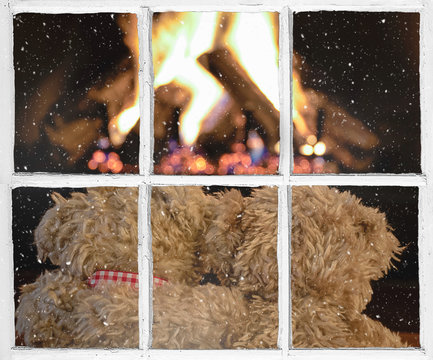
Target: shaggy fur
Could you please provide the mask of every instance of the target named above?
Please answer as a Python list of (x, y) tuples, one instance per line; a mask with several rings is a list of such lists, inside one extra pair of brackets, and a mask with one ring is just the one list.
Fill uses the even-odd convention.
[[(278, 324), (278, 269), (277, 264), (278, 200), (276, 188), (255, 189), (249, 197), (243, 197), (237, 189), (215, 195), (205, 195), (200, 187), (155, 187), (152, 192), (151, 211), (153, 266), (154, 275), (169, 280), (164, 286), (153, 288), (153, 347), (170, 349), (267, 348), (277, 348)], [(56, 205), (45, 214), (35, 234), (35, 241), (40, 259), (48, 258), (60, 268), (42, 275), (36, 282), (23, 288), (17, 313), (17, 332), (23, 335), (26, 345), (50, 347), (138, 347), (138, 292), (126, 285), (101, 285), (89, 289), (84, 280), (98, 269), (137, 271), (137, 188), (106, 188), (89, 190), (88, 194), (74, 194), (67, 200), (54, 194)], [(375, 346), (404, 347), (398, 336), (362, 313), (371, 297), (370, 281), (379, 278), (389, 270), (392, 261), (401, 251), (398, 241), (391, 233), (384, 216), (375, 209), (365, 207), (352, 195), (324, 187), (294, 187), (292, 221), (292, 303), (293, 347), (360, 347)], [(217, 276), (219, 285), (205, 284), (202, 277), (209, 272)]]

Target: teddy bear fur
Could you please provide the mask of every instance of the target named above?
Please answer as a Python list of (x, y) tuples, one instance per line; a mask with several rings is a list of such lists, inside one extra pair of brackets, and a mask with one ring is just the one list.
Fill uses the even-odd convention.
[[(168, 281), (153, 288), (153, 311), (152, 344), (153, 348), (184, 349), (254, 348), (276, 348), (278, 340), (278, 263), (277, 259), (278, 205), (277, 188), (254, 189), (246, 198), (236, 189), (212, 195), (205, 194), (201, 187), (153, 187), (152, 192), (151, 215), (153, 274)], [(137, 220), (138, 189), (134, 188), (92, 188), (86, 194), (74, 193), (68, 200), (54, 193), (55, 206), (47, 211), (35, 232), (35, 242), (40, 260), (50, 259), (59, 269), (41, 275), (35, 283), (24, 286), (16, 314), (16, 329), (28, 346), (55, 347), (138, 347), (138, 292), (125, 284), (100, 284), (94, 288), (88, 288), (86, 281), (95, 271), (104, 269), (137, 272), (138, 225)], [(383, 277), (402, 250), (387, 223), (384, 214), (364, 206), (354, 196), (326, 187), (292, 187), (291, 293), (292, 309), (292, 346), (297, 347), (405, 347), (397, 335), (362, 313), (371, 298), (372, 291), (370, 281)], [(214, 281), (206, 283), (206, 274), (213, 274)]]

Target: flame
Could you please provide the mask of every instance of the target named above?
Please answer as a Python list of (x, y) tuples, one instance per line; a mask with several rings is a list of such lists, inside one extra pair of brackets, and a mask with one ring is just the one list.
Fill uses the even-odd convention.
[(154, 88), (173, 81), (178, 84), (189, 89), (193, 95), (192, 99), (180, 116), (180, 139), (183, 144), (190, 145), (194, 143), (199, 134), (202, 122), (206, 116), (218, 102), (223, 94), (223, 88), (210, 74), (197, 63), (196, 59), (203, 53), (211, 49), (217, 24), (217, 13), (199, 13), (189, 12), (174, 15), (174, 20), (178, 25), (178, 32), (174, 35), (161, 31), (159, 36), (153, 39), (153, 53), (165, 51), (165, 57), (162, 63), (158, 63), (158, 59), (154, 59), (154, 68), (159, 70), (155, 73)]
[(119, 24), (123, 31), (124, 35), (124, 43), (129, 49), (137, 72), (137, 76), (135, 76), (134, 87), (134, 98), (132, 102), (132, 105), (127, 107), (123, 110), (114, 118), (110, 120), (108, 128), (110, 136), (110, 139), (114, 146), (121, 146), (125, 140), (127, 135), (132, 129), (140, 118), (139, 97), (139, 88), (138, 75), (139, 63), (138, 59), (139, 53), (139, 44), (137, 26), (137, 16), (130, 16), (126, 19), (121, 17), (119, 19)]
[(233, 15), (234, 19), (230, 30), (227, 37), (226, 43), (231, 49), (236, 58), (246, 71), (253, 81), (260, 89), (277, 110), (279, 110), (279, 101), (278, 78), (278, 48), (274, 33), (275, 22), (273, 13), (264, 12), (266, 13), (237, 13)]
[[(307, 108), (309, 105), (307, 98), (303, 90), (300, 80), (300, 75), (294, 68), (293, 73), (293, 107), (292, 111), (293, 121), (295, 126), (299, 133), (303, 136), (309, 136), (309, 130), (307, 126), (304, 118), (301, 114), (303, 109)], [(308, 145), (314, 145), (313, 143)]]
[[(224, 89), (196, 60), (200, 55), (218, 46), (220, 42), (231, 49), (238, 62), (242, 65), (250, 77), (275, 107), (279, 109), (278, 79), (278, 49), (275, 29), (277, 25), (274, 13), (241, 13), (186, 12), (184, 13), (169, 13), (170, 20), (159, 26), (159, 32), (153, 37), (152, 45), (155, 74), (154, 88), (173, 82), (189, 89), (194, 96), (180, 115), (180, 139), (183, 145), (192, 145), (198, 137), (203, 121), (223, 96)], [(311, 135), (302, 113), (310, 104), (301, 84), (299, 72), (294, 68), (293, 73), (293, 122), (298, 132), (307, 138), (307, 144), (303, 145), (301, 152), (306, 155), (317, 154), (324, 154), (326, 150), (323, 143), (319, 146), (314, 135)], [(138, 80), (134, 86), (134, 98), (132, 106), (125, 109), (109, 122), (110, 141), (116, 146), (120, 146), (140, 118)], [(123, 29), (125, 34), (125, 44), (129, 47), (138, 68), (138, 32), (133, 30), (136, 23), (132, 22), (128, 27)], [(223, 39), (218, 38), (224, 18), (228, 19), (228, 27), (224, 31)]]
[(134, 101), (134, 105), (131, 107), (126, 109), (119, 114), (114, 119), (110, 120), (109, 127), (108, 126), (111, 141), (114, 146), (119, 146), (123, 144), (127, 135), (135, 125), (140, 118), (139, 97), (138, 89), (136, 89), (136, 97)]

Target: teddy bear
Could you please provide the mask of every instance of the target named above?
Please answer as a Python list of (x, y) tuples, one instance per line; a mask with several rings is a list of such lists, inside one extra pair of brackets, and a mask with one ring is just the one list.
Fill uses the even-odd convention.
[[(152, 348), (177, 349), (278, 348), (279, 325), (277, 240), (278, 236), (278, 190), (274, 187), (257, 188), (245, 195), (237, 188), (214, 193), (197, 186), (176, 186), (172, 187), (152, 187), (150, 227), (141, 225), (152, 234), (153, 277)], [(50, 260), (58, 269), (46, 272), (33, 283), (23, 287), (16, 313), (16, 329), (27, 346), (46, 347), (92, 347), (117, 348), (138, 347), (138, 294), (136, 281), (138, 236), (138, 188), (90, 188), (87, 193), (73, 193), (69, 199), (53, 194), (55, 206), (47, 211), (35, 232), (35, 243), (40, 261)], [(326, 187), (292, 187), (291, 283), (292, 347), (405, 347), (397, 334), (362, 313), (371, 298), (372, 291), (370, 282), (385, 275), (402, 250), (388, 225), (384, 214), (363, 205), (349, 193)], [(95, 274), (115, 274), (116, 279), (97, 278)], [(120, 275), (128, 277), (124, 282)]]

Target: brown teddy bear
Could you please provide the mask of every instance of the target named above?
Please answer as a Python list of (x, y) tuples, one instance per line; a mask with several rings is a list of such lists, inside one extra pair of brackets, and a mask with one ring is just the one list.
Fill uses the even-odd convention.
[[(215, 194), (206, 194), (201, 187), (153, 187), (151, 209), (153, 268), (154, 273), (152, 344), (153, 348), (197, 348), (204, 349), (233, 348), (277, 348), (278, 326), (278, 265), (277, 261), (278, 199), (276, 188), (254, 189), (248, 197), (235, 189)], [(41, 261), (49, 258), (59, 269), (41, 275), (35, 283), (23, 287), (17, 314), (16, 328), (28, 346), (63, 347), (138, 347), (138, 293), (136, 284), (138, 235), (137, 226), (137, 210), (138, 192), (136, 188), (97, 188), (88, 190), (88, 194), (76, 193), (67, 200), (57, 194), (52, 195), (56, 205), (45, 214), (35, 233), (35, 241)], [(365, 207), (352, 195), (324, 187), (293, 187), (291, 289), (293, 347), (360, 347), (375, 346), (398, 347), (404, 346), (397, 335), (361, 313), (372, 296), (370, 281), (381, 277), (390, 268), (392, 259), (401, 252), (398, 241), (391, 233), (383, 214), (374, 209)], [(101, 271), (110, 271), (114, 281), (107, 281)]]

